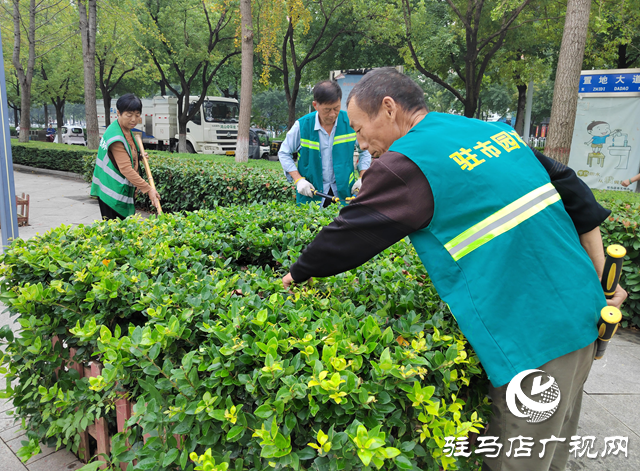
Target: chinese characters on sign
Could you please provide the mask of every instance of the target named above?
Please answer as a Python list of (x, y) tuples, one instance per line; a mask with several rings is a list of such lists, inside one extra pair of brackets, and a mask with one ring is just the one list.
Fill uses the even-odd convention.
[(590, 75), (581, 75), (580, 82), (579, 93), (612, 93), (635, 92), (640, 92), (640, 74), (636, 73), (621, 73), (617, 72), (612, 74), (598, 73)]
[[(614, 436), (604, 438), (604, 449), (599, 453), (595, 448), (596, 436), (572, 436), (569, 442), (570, 452), (576, 458), (585, 456), (592, 459), (599, 455), (603, 457), (623, 453), (627, 458), (628, 437)], [(531, 457), (535, 442), (532, 437), (520, 436), (508, 439), (509, 445), (504, 454), (508, 457)], [(492, 458), (498, 457), (504, 445), (498, 442), (498, 436), (477, 436), (477, 446), (473, 453)], [(469, 457), (471, 453), (468, 437), (457, 437), (447, 436), (442, 452), (447, 456), (460, 456)], [(547, 442), (566, 442), (567, 438), (558, 438), (553, 435), (548, 439), (539, 440), (543, 450), (538, 454), (538, 458), (544, 458)]]
[[(481, 153), (490, 158), (501, 156), (501, 151), (492, 144), (496, 144), (508, 153), (521, 147), (526, 147), (525, 143), (515, 131), (504, 131), (490, 137), (490, 140), (484, 142), (478, 141), (473, 149)], [(456, 152), (452, 153), (449, 157), (455, 161), (460, 166), (462, 170), (472, 170), (479, 165), (486, 161), (483, 159), (479, 159), (477, 153), (472, 153), (472, 149), (463, 147)]]

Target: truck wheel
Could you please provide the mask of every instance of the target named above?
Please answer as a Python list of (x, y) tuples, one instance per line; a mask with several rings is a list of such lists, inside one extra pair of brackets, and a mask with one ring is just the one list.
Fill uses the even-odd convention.
[(269, 160), (269, 155), (266, 151), (262, 156), (262, 159)]
[(187, 151), (189, 153), (195, 154), (196, 153), (194, 148), (192, 144), (189, 142), (186, 143)]

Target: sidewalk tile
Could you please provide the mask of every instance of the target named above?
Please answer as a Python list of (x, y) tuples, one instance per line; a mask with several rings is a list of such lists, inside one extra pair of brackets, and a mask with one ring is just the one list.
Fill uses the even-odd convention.
[(65, 449), (63, 449), (34, 462), (27, 462), (27, 469), (30, 471), (63, 471), (79, 469), (82, 465), (78, 460), (77, 457)]
[(8, 411), (2, 411), (4, 412), (0, 412), (0, 432), (2, 432), (8, 429), (13, 428), (16, 424), (15, 417), (13, 416), (8, 415)]
[[(577, 435), (582, 437), (589, 436), (595, 436), (596, 438), (594, 450), (598, 452), (598, 457), (589, 459), (586, 455), (581, 457), (571, 457), (565, 471), (638, 471), (640, 467), (640, 437), (631, 430), (622, 422), (605, 409), (594, 399), (590, 396), (585, 394), (583, 398), (582, 410)], [(602, 457), (601, 454), (604, 449), (604, 438), (613, 436), (628, 436), (628, 447), (627, 458), (622, 454)]]
[(619, 329), (616, 333), (612, 341), (613, 342), (618, 343), (618, 342), (622, 345), (634, 345), (640, 347), (640, 331), (633, 330), (627, 329)]
[(0, 462), (2, 471), (27, 471), (27, 469), (13, 453), (7, 445), (0, 439)]
[(24, 436), (27, 432), (21, 428), (21, 425), (15, 425), (15, 426), (4, 431), (0, 433), (0, 438), (6, 442)]
[(640, 437), (640, 393), (633, 395), (594, 395), (590, 396), (601, 408), (607, 411)]
[(601, 360), (594, 361), (589, 377), (585, 385), (585, 391), (589, 394), (634, 394), (640, 391), (640, 370), (640, 358), (630, 354), (629, 351), (635, 351), (635, 348), (612, 343), (608, 346), (604, 356)]

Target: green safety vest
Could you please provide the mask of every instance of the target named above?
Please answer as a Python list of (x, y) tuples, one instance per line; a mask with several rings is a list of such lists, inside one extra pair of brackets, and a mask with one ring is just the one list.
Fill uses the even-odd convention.
[[(339, 198), (342, 204), (346, 204), (345, 199), (351, 196), (351, 187), (355, 181), (353, 159), (356, 138), (356, 134), (349, 124), (348, 116), (344, 110), (339, 112), (332, 149), (333, 166)], [(300, 129), (301, 147), (299, 151), (298, 168), (299, 173), (310, 182), (319, 191), (323, 191), (324, 185), (322, 171), (322, 161), (319, 144), (319, 131), (315, 130), (317, 112), (315, 111), (304, 116), (298, 120)], [(321, 202), (322, 198), (317, 196), (311, 199), (296, 192), (298, 204), (314, 201)]]
[[(112, 122), (105, 132), (100, 142), (95, 166), (90, 195), (98, 197), (106, 204), (119, 214), (126, 217), (135, 213), (134, 198), (135, 186), (127, 179), (126, 179), (109, 158), (108, 149), (111, 144), (118, 141), (123, 143), (130, 157), (133, 168), (133, 156), (129, 145), (117, 120)], [(135, 143), (139, 156), (140, 151)]]
[(462, 331), (476, 352), (494, 387), (500, 387), (524, 370), (538, 368), (547, 362), (591, 344), (598, 336), (596, 326), (600, 311), (606, 304), (597, 274), (589, 257), (581, 245), (576, 230), (544, 168), (512, 128), (503, 123), (488, 123), (459, 116), (431, 112), (407, 134), (392, 145), (390, 151), (399, 152), (413, 161), (427, 177), (434, 196), (434, 215), (428, 227), (413, 233), (410, 237), (440, 296), (448, 304)]

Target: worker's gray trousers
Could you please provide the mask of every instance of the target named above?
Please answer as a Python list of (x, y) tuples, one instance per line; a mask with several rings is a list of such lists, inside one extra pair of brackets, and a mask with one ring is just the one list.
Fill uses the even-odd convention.
[[(528, 423), (527, 419), (514, 416), (509, 410), (506, 399), (507, 385), (496, 388), (490, 387), (489, 394), (492, 400), (493, 415), (487, 431), (483, 436), (500, 437), (497, 441), (503, 445), (497, 458), (485, 458), (482, 471), (563, 471), (568, 460), (571, 440), (577, 431), (583, 393), (583, 386), (589, 374), (595, 354), (596, 342), (585, 347), (553, 360), (538, 368), (553, 377), (557, 382), (561, 396), (560, 402), (557, 409), (550, 418), (538, 423)], [(540, 374), (530, 374), (522, 382), (522, 390), (530, 397), (534, 378)], [(523, 445), (516, 437), (527, 437), (526, 442), (533, 446)], [(546, 441), (553, 437), (560, 439), (565, 438), (564, 442)], [(531, 450), (530, 456), (513, 456), (525, 453), (527, 449)], [(542, 385), (548, 379), (543, 376)], [(543, 451), (544, 442), (544, 455), (540, 456)]]

